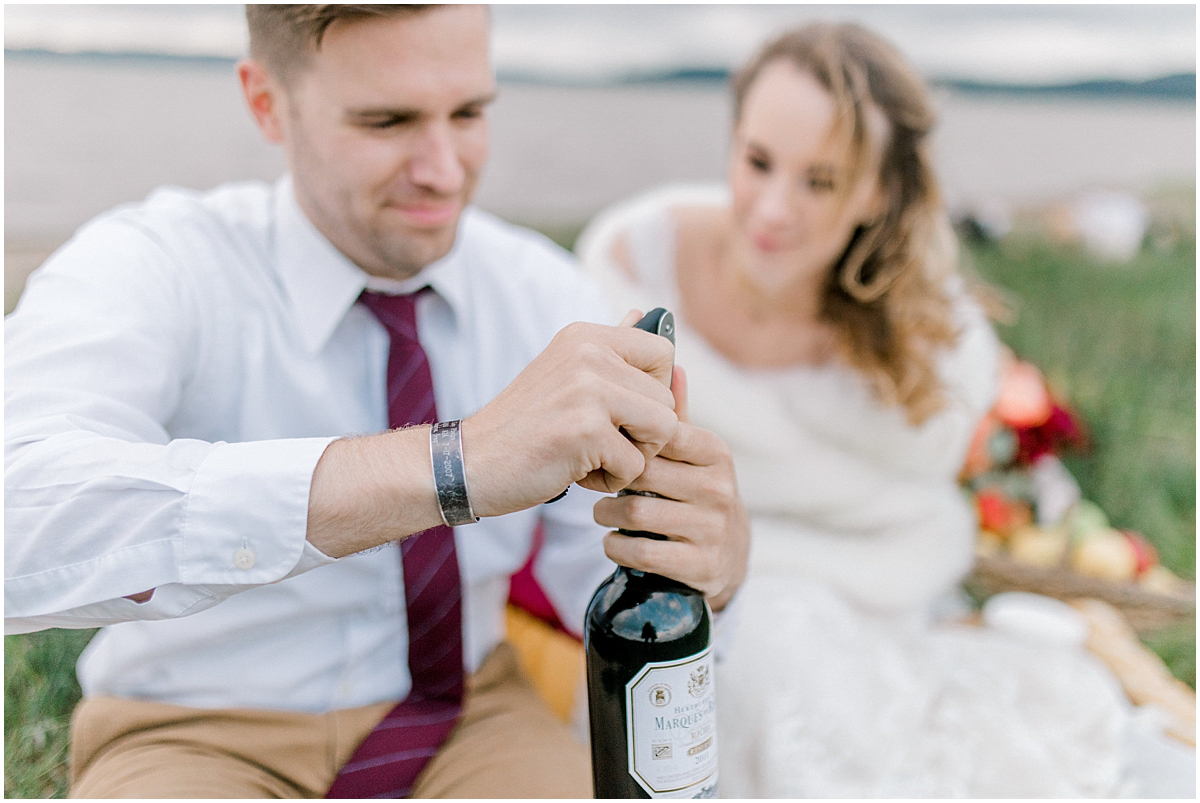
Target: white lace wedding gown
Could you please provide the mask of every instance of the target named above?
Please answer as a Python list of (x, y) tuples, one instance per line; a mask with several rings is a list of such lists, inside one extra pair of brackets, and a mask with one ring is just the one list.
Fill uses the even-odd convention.
[[(975, 423), (992, 402), (999, 343), (976, 304), (961, 296), (956, 307), (963, 336), (938, 365), (952, 402), (918, 429), (907, 424), (900, 410), (878, 405), (861, 376), (847, 367), (760, 369), (739, 367), (708, 346), (681, 313), (675, 274), (674, 206), (728, 203), (722, 186), (665, 187), (607, 210), (591, 223), (576, 245), (583, 264), (606, 288), (618, 317), (631, 308), (667, 307), (677, 315), (677, 362), (688, 370), (691, 421), (722, 436), (732, 450), (754, 537), (749, 576), (736, 601), (736, 635), (717, 670), (721, 794), (725, 797), (1080, 797), (1195, 795), (1195, 755), (1138, 718), (1109, 670), (1076, 644), (1030, 641), (995, 630), (938, 621), (973, 559), (974, 518), (954, 480)], [(632, 282), (612, 258), (613, 245), (623, 235), (638, 279)]]

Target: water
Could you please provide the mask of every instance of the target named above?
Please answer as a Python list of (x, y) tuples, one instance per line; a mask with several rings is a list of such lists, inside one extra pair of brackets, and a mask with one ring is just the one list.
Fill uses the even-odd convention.
[[(119, 202), (138, 200), (158, 184), (173, 183), (202, 188), (238, 178), (274, 179), (284, 168), (279, 150), (262, 142), (243, 103), (231, 65), (194, 62), (12, 56), (5, 59), (5, 251), (35, 250), (61, 242), (78, 224)], [(476, 198), (482, 206), (523, 222), (559, 225), (579, 223), (608, 203), (664, 181), (719, 179), (724, 170), (729, 114), (724, 86), (675, 84), (573, 88), (506, 83), (492, 112), (492, 157)], [(934, 141), (935, 158), (951, 203), (996, 199), (1011, 204), (1038, 203), (1099, 185), (1142, 190), (1162, 182), (1195, 180), (1195, 106), (1161, 101), (1036, 100), (940, 94), (941, 122)]]

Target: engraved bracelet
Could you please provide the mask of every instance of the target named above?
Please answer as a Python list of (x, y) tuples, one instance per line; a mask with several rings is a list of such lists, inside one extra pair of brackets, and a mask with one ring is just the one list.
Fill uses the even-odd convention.
[(434, 423), (430, 435), (430, 445), (435, 487), (441, 514), (446, 525), (452, 527), (480, 521), (474, 514), (470, 504), (467, 491), (459, 420)]

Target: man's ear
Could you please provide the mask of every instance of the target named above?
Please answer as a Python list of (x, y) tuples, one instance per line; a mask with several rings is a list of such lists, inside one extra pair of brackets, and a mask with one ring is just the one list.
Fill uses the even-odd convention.
[(265, 139), (270, 143), (279, 144), (283, 142), (283, 128), (281, 123), (282, 109), (282, 89), (263, 64), (253, 59), (244, 59), (237, 64), (237, 71), (248, 107)]

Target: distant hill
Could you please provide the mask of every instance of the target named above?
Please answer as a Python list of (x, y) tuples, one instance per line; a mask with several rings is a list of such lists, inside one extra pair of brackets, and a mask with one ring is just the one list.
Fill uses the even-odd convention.
[(632, 73), (624, 76), (619, 83), (687, 82), (692, 83), (726, 83), (730, 80), (732, 72), (728, 69), (720, 67), (689, 67), (657, 72)]
[[(1039, 95), (1060, 96), (1113, 97), (1153, 97), (1196, 101), (1196, 73), (1175, 74), (1143, 81), (1109, 80), (1101, 79), (1071, 83), (1046, 85), (984, 82), (949, 78), (931, 80), (931, 84), (960, 92), (976, 94)], [(619, 83), (684, 82), (716, 83), (729, 81), (732, 72), (723, 68), (701, 67), (677, 69), (663, 72), (634, 74), (624, 77)]]
[[(948, 78), (936, 78), (929, 81), (932, 85), (970, 94), (1106, 98), (1156, 98), (1196, 102), (1196, 73), (1176, 74), (1143, 81), (1100, 79), (1072, 83), (1047, 85), (987, 82)], [(629, 73), (615, 79), (599, 78), (593, 81), (554, 77), (524, 73), (500, 73), (501, 80), (516, 83), (559, 84), (568, 85), (593, 84), (668, 84), (672, 83), (707, 84), (728, 84), (732, 74), (729, 69), (718, 67), (694, 67)]]
[(1145, 97), (1196, 101), (1196, 73), (1176, 74), (1139, 82), (1119, 80), (1093, 80), (1066, 84), (1038, 85), (981, 82), (952, 79), (933, 80), (933, 84), (960, 92), (975, 94), (999, 94), (1033, 96), (1129, 97)]
[[(1156, 98), (1196, 102), (1196, 72), (1169, 75), (1144, 81), (1109, 80), (1101, 79), (1062, 84), (1045, 85), (989, 82), (950, 78), (935, 78), (930, 81), (932, 85), (970, 94), (1106, 98)], [(697, 66), (654, 71), (633, 72), (617, 77), (599, 75), (594, 79), (555, 75), (542, 72), (500, 71), (499, 78), (504, 82), (569, 86), (622, 85), (657, 83), (726, 84), (730, 79), (732, 70), (717, 66)], [(5, 49), (5, 57), (87, 59), (118, 62), (187, 63), (220, 66), (232, 65), (236, 59), (219, 56), (188, 55), (130, 52), (91, 52), (63, 53), (38, 49)]]
[(160, 53), (136, 51), (81, 51), (63, 52), (41, 48), (4, 48), (4, 58), (19, 58), (39, 60), (77, 60), (105, 63), (133, 63), (174, 65), (230, 66), (236, 64), (237, 58), (217, 55)]

